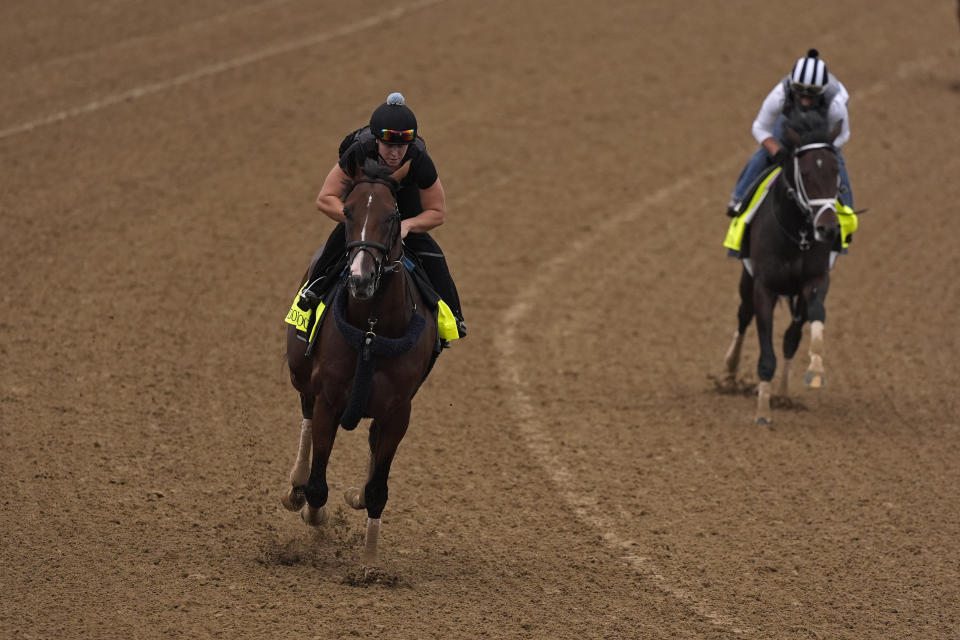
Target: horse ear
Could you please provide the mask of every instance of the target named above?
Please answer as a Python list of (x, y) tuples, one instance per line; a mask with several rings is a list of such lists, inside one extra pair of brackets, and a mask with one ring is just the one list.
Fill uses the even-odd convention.
[(391, 178), (400, 183), (407, 175), (409, 171), (410, 167), (410, 161), (408, 160), (395, 172), (391, 176)]
[(831, 131), (829, 137), (829, 141), (832, 143), (839, 135), (842, 130), (843, 121), (842, 119), (837, 122), (833, 129)]
[(787, 126), (784, 131), (786, 137), (793, 147), (797, 147), (801, 146), (802, 139), (800, 134), (796, 130), (791, 127)]
[(345, 168), (342, 168), (344, 172), (350, 180), (356, 182), (357, 179), (363, 176), (363, 164), (359, 161), (355, 159), (351, 159)]

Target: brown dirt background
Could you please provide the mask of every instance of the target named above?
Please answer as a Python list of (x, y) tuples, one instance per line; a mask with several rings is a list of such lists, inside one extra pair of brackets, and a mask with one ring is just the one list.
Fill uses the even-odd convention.
[[(960, 54), (955, 5), (945, 0), (772, 3), (753, 0), (666, 2), (523, 0), (334, 3), (204, 0), (157, 3), (6, 0), (0, 9), (0, 224), (0, 594), (0, 638), (960, 638), (960, 508), (958, 157)], [(363, 515), (342, 508), (338, 495), (363, 477), (366, 428), (339, 436), (330, 467), (332, 524), (312, 531), (279, 505), (298, 438), (299, 406), (283, 365), (283, 318), (306, 260), (332, 227), (312, 206), (340, 139), (393, 90), (402, 90), (415, 110), (448, 192), (449, 223), (436, 231), (462, 292), (472, 335), (443, 356), (415, 404), (413, 424), (395, 460), (382, 540), (383, 565), (373, 581), (358, 580)], [(738, 264), (724, 257), (722, 210), (736, 174), (753, 148), (749, 125), (765, 92), (809, 46), (816, 46), (851, 91), (853, 139), (845, 149), (859, 207), (868, 207), (850, 255), (840, 260), (828, 301), (826, 390), (804, 392), (798, 358), (792, 404), (777, 410), (772, 428), (752, 426), (753, 397), (717, 393), (714, 384), (735, 320)], [(756, 345), (751, 331), (742, 368), (746, 384), (754, 380)]]

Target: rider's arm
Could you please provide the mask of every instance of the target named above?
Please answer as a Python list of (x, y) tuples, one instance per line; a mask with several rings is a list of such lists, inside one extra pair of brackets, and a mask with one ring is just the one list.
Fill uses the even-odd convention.
[(445, 220), (446, 210), (444, 189), (438, 177), (435, 182), (428, 188), (420, 190), (420, 198), (423, 211), (417, 216), (401, 221), (401, 234), (404, 238), (410, 232), (426, 232), (443, 224)]
[(828, 121), (831, 127), (835, 126), (838, 122), (842, 123), (840, 131), (836, 138), (834, 139), (833, 144), (836, 148), (842, 147), (849, 139), (851, 133), (849, 123), (849, 115), (846, 106), (842, 100), (835, 99), (830, 105), (828, 113)]
[(773, 135), (773, 131), (777, 118), (781, 115), (786, 97), (784, 90), (783, 83), (778, 83), (770, 92), (764, 100), (753, 123), (752, 130), (753, 135), (757, 142), (763, 146), (769, 155), (773, 156), (780, 149), (780, 145)]
[(326, 215), (335, 221), (342, 222), (345, 220), (343, 212), (343, 202), (341, 198), (345, 182), (349, 181), (349, 177), (337, 163), (328, 174), (320, 191), (316, 200), (317, 208)]

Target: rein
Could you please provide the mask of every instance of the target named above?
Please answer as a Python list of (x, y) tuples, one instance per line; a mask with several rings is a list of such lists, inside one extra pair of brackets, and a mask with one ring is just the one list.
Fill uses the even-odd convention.
[[(831, 210), (835, 211), (836, 203), (836, 195), (832, 198), (810, 198), (803, 180), (799, 165), (799, 158), (804, 152), (816, 149), (828, 149), (833, 153), (837, 153), (831, 143), (812, 143), (796, 148), (793, 152), (793, 182), (796, 187), (791, 187), (788, 180), (786, 184), (786, 190), (788, 197), (795, 201), (805, 217), (805, 226), (810, 226), (815, 228), (817, 221), (826, 211)], [(801, 251), (807, 251), (813, 246), (807, 236), (809, 232), (807, 229), (800, 229), (798, 238), (786, 228), (774, 211), (774, 218), (783, 233), (799, 247)]]
[[(399, 234), (400, 213), (396, 200), (397, 194), (395, 182), (384, 178), (368, 177), (355, 179), (354, 184), (363, 182), (383, 185), (389, 188), (394, 198), (394, 211), (390, 218), (389, 244), (364, 240), (351, 242), (346, 245), (345, 250), (348, 255), (348, 263), (351, 261), (349, 257), (350, 252), (356, 248), (358, 252), (364, 252), (368, 253), (376, 266), (375, 279), (378, 283), (383, 274), (397, 271), (401, 265), (399, 259), (385, 266), (383, 261), (388, 260)], [(382, 258), (378, 258), (371, 249), (381, 252)]]
[[(333, 307), (335, 324), (348, 345), (358, 352), (355, 372), (349, 400), (339, 422), (345, 430), (353, 430), (366, 413), (373, 386), (376, 358), (391, 358), (406, 354), (418, 343), (426, 324), (424, 318), (417, 313), (413, 314), (405, 334), (399, 338), (390, 338), (377, 335), (374, 330), (379, 318), (372, 314), (368, 318), (368, 329), (365, 331), (351, 324), (346, 318), (347, 298), (347, 286), (341, 286), (335, 295)], [(376, 300), (382, 275), (402, 270), (402, 255), (395, 260), (391, 260), (390, 256), (400, 237), (400, 212), (396, 202), (397, 188), (395, 181), (377, 177), (364, 177), (356, 179), (355, 183), (365, 182), (386, 185), (394, 197), (394, 210), (390, 217), (390, 224), (387, 243), (362, 240), (349, 243), (345, 246), (349, 255), (351, 251), (369, 253), (376, 266), (374, 277), (374, 295)], [(379, 252), (379, 258), (373, 251)]]

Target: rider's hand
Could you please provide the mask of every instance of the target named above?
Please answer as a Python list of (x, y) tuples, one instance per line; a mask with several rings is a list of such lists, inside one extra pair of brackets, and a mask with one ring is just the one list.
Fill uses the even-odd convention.
[(790, 152), (785, 148), (781, 147), (771, 158), (772, 164), (779, 166), (783, 166), (786, 161), (790, 156)]

